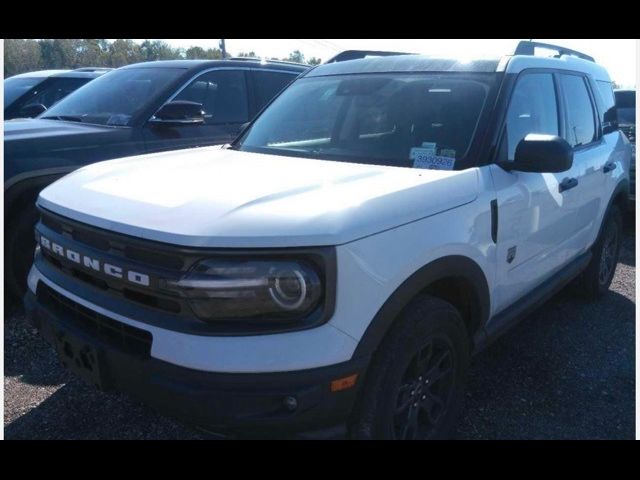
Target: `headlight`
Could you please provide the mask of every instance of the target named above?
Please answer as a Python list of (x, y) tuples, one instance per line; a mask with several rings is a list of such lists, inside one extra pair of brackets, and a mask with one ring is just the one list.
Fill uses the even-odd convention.
[(304, 261), (274, 260), (247, 260), (209, 259), (199, 263), (188, 273), (178, 281), (167, 280), (162, 282), (162, 286), (175, 292), (187, 299), (196, 316), (203, 320), (219, 321), (221, 320), (248, 319), (290, 320), (303, 317), (315, 309), (323, 296), (323, 288), (320, 276), (312, 264)]

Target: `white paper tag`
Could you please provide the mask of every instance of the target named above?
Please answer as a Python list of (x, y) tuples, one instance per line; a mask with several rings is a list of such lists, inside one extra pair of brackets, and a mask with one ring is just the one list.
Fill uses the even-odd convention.
[(422, 142), (421, 148), (426, 149), (430, 149), (434, 155), (436, 152), (437, 144), (434, 142)]
[(444, 157), (441, 155), (436, 155), (429, 153), (418, 152), (414, 155), (412, 151), (413, 164), (413, 168), (428, 168), (432, 170), (452, 170), (456, 162), (456, 158)]

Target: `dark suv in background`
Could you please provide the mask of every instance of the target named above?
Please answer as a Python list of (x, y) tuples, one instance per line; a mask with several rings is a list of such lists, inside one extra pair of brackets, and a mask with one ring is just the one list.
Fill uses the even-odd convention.
[(4, 119), (8, 120), (16, 118), (32, 118), (42, 113), (54, 104), (82, 86), (112, 69), (108, 68), (101, 68), (87, 67), (74, 70), (49, 70), (29, 72), (13, 76), (4, 80)]
[(130, 65), (109, 72), (63, 99), (35, 119), (6, 122), (4, 126), (5, 212), (5, 291), (16, 298), (22, 296), (26, 288), (26, 279), (35, 246), (33, 230), (38, 217), (34, 201), (42, 188), (77, 168), (98, 161), (160, 151), (229, 143), (235, 138), (243, 126), (275, 96), (309, 66), (299, 64), (243, 58), (245, 59), (157, 61)]
[(631, 208), (635, 208), (635, 177), (636, 143), (636, 94), (635, 90), (625, 90), (621, 89), (614, 91), (619, 128), (622, 130), (633, 145), (633, 150), (630, 169), (630, 187), (629, 204)]

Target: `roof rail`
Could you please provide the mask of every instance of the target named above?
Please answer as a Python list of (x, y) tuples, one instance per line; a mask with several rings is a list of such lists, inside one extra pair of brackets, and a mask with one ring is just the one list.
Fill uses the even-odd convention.
[(74, 71), (79, 72), (91, 72), (104, 71), (108, 71), (113, 70), (113, 68), (107, 67), (84, 67), (80, 68), (74, 69)]
[(514, 55), (528, 55), (532, 56), (535, 55), (535, 47), (558, 51), (558, 57), (564, 55), (569, 55), (578, 57), (595, 63), (595, 59), (592, 57), (583, 53), (563, 47), (555, 45), (538, 42), (528, 41), (520, 41), (515, 50)]
[(414, 55), (416, 54), (405, 52), (377, 51), (355, 50), (346, 50), (336, 55), (325, 62), (325, 63), (329, 63), (345, 61), (364, 58), (368, 56), (384, 56), (407, 55)]
[(290, 65), (303, 66), (309, 66), (308, 64), (297, 62), (281, 60), (270, 59), (257, 57), (227, 57), (226, 60), (241, 61), (256, 61), (273, 63), (280, 64)]

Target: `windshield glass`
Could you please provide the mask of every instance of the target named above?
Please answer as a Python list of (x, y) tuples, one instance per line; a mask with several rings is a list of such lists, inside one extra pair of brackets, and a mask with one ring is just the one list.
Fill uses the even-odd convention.
[(117, 126), (130, 126), (132, 119), (152, 101), (173, 81), (184, 73), (184, 69), (160, 68), (131, 68), (109, 72), (90, 82), (63, 99), (43, 114), (40, 118), (49, 118), (78, 121), (87, 123)]
[(45, 79), (41, 77), (14, 78), (4, 79), (4, 107), (6, 108), (18, 98), (36, 85)]
[(456, 161), (464, 157), (468, 149), (486, 100), (493, 74), (448, 73), (392, 74), (385, 73), (304, 78), (295, 82), (270, 105), (238, 142), (236, 148), (247, 151), (362, 163), (408, 167), (454, 169)]

